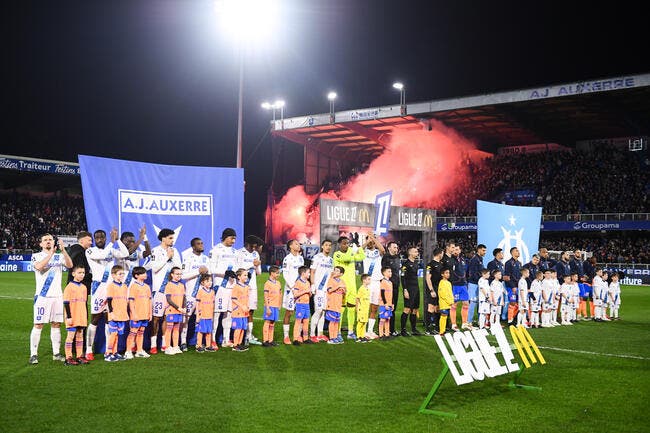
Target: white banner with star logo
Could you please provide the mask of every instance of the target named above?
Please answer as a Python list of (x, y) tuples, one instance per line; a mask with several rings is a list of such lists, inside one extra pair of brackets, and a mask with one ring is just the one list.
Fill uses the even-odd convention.
[(510, 249), (515, 246), (520, 250), (522, 263), (528, 263), (532, 255), (538, 251), (542, 212), (542, 207), (532, 207), (512, 206), (477, 200), (477, 243), (486, 245), (489, 252), (496, 248), (502, 248), (504, 255), (504, 262), (510, 258)]

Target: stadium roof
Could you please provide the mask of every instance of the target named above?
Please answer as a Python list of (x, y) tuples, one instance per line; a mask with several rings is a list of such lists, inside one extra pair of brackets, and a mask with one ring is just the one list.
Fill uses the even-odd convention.
[(394, 128), (423, 129), (429, 119), (435, 119), (477, 143), (481, 150), (494, 151), (499, 147), (543, 143), (555, 143), (573, 147), (577, 141), (643, 135), (650, 133), (650, 74), (641, 74), (570, 83), (498, 93), (423, 102), (407, 103), (404, 107), (394, 105), (336, 112), (332, 123), (329, 113), (288, 118), (271, 122), (272, 134), (316, 150), (332, 158), (359, 161), (370, 161), (383, 152), (387, 136)]

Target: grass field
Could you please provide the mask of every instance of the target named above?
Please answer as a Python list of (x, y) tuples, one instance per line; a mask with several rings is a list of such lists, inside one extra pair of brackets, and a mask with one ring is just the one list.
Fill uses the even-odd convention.
[[(459, 387), (448, 376), (430, 407), (457, 412), (458, 419), (442, 419), (417, 412), (441, 369), (441, 355), (432, 337), (397, 338), (390, 341), (343, 345), (283, 346), (272, 348), (253, 347), (246, 353), (225, 350), (201, 355), (193, 351), (172, 358), (162, 355), (118, 363), (94, 362), (87, 366), (71, 367), (52, 361), (48, 325), (42, 334), (39, 365), (30, 367), (28, 344), (32, 320), (33, 273), (1, 273), (0, 278), (0, 431), (17, 432), (82, 431), (158, 432), (167, 431), (299, 432), (507, 432), (648, 432), (650, 417), (647, 408), (650, 390), (650, 287), (624, 286), (622, 291), (621, 321), (608, 323), (583, 322), (574, 326), (530, 330), (549, 364), (528, 369), (520, 381), (544, 388), (539, 392), (509, 389), (507, 375)], [(255, 334), (261, 335), (261, 321), (256, 321)], [(276, 326), (277, 338), (281, 335), (281, 326)]]

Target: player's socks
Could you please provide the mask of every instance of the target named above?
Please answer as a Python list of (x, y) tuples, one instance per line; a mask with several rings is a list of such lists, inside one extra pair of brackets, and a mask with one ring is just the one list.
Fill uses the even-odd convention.
[(84, 357), (83, 348), (83, 338), (81, 334), (77, 334), (79, 335), (76, 335), (75, 344), (76, 354), (78, 359), (79, 358)]
[(470, 301), (468, 308), (468, 313), (466, 322), (469, 323), (473, 322), (474, 317), (477, 305), (477, 302), (473, 301)]
[(290, 327), (290, 325), (288, 324), (283, 324), (283, 335), (285, 339), (289, 337)]
[(410, 320), (411, 328), (412, 330), (416, 330), (417, 318), (416, 314), (411, 313), (409, 316), (410, 316)]
[(42, 330), (42, 328), (39, 328), (33, 327), (30, 336), (30, 356), (34, 356), (38, 354), (38, 348), (40, 341)]
[(156, 348), (157, 348), (157, 336), (152, 336), (151, 339), (151, 349)]
[(463, 324), (468, 323), (468, 317), (469, 309), (469, 305), (462, 304), (461, 314), (462, 322)]
[(406, 325), (408, 317), (408, 314), (403, 312), (402, 313), (400, 319), (401, 329), (406, 329)]
[(226, 313), (225, 312), (224, 317), (222, 320), (223, 332), (223, 339), (222, 344), (223, 344), (230, 341), (231, 331), (232, 319), (230, 315)]
[(252, 337), (253, 339), (253, 323), (251, 320), (247, 325), (247, 331), (248, 331), (247, 335), (247, 339), (250, 340)]
[(440, 315), (440, 319), (439, 324), (440, 334), (444, 334), (446, 327), (447, 320), (447, 316), (445, 315)]
[(92, 353), (92, 347), (94, 340), (97, 326), (92, 324), (89, 324), (86, 335), (86, 341), (87, 345), (86, 349), (86, 353)]
[(350, 334), (354, 333), (354, 327), (356, 320), (356, 311), (355, 307), (348, 307), (347, 310), (348, 330), (348, 334)]
[(323, 311), (318, 322), (317, 330), (317, 334), (318, 336), (322, 336), (324, 333), (325, 316), (324, 311)]
[(373, 333), (374, 335), (374, 328), (376, 321), (376, 319), (374, 318), (369, 318), (367, 330), (368, 333), (372, 335)]
[(181, 343), (187, 344), (188, 323), (184, 323), (182, 327), (181, 335), (180, 340)]
[(482, 329), (484, 328), (485, 324), (485, 315), (484, 313), (480, 313), (479, 316), (479, 328)]
[[(110, 333), (108, 322), (107, 320), (104, 325), (105, 338), (105, 342), (107, 342), (109, 341)], [(109, 351), (108, 346), (106, 346), (106, 351)]]
[(68, 359), (72, 358), (72, 352), (73, 342), (71, 341), (66, 340), (65, 345), (65, 353), (66, 359)]
[(51, 341), (53, 354), (56, 355), (60, 353), (61, 337), (61, 328), (59, 327), (51, 327), (50, 334)]

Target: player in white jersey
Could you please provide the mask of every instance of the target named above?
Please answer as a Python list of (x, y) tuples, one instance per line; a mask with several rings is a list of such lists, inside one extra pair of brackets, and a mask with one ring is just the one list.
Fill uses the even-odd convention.
[(517, 326), (522, 325), (526, 328), (528, 328), (527, 319), (529, 307), (529, 289), (527, 280), (529, 276), (529, 268), (521, 268), (521, 277), (518, 282), (518, 303)]
[(621, 291), (619, 281), (619, 275), (617, 272), (613, 272), (611, 276), (611, 281), (609, 285), (609, 300), (610, 314), (611, 320), (620, 320), (619, 315), (619, 310), (621, 301), (620, 296)]
[(577, 272), (571, 272), (572, 298), (572, 307), (570, 317), (570, 321), (573, 323), (577, 323), (578, 321), (577, 315), (579, 307), (580, 299), (580, 289), (578, 281), (579, 280), (579, 276)]
[(33, 310), (33, 326), (30, 336), (30, 364), (38, 364), (38, 348), (44, 323), (50, 323), (50, 335), (53, 353), (53, 360), (58, 361), (65, 361), (65, 357), (60, 354), (61, 333), (60, 326), (64, 319), (63, 310), (63, 295), (61, 284), (63, 270), (72, 268), (73, 264), (62, 240), (58, 240), (59, 253), (55, 247), (54, 237), (50, 234), (43, 234), (40, 241), (41, 251), (32, 255), (32, 267), (34, 271), (36, 283)]
[(182, 263), (180, 253), (174, 246), (174, 231), (167, 228), (162, 228), (158, 234), (158, 238), (161, 243), (153, 249), (150, 263), (152, 272), (152, 303), (153, 315), (151, 334), (151, 349), (150, 353), (154, 354), (158, 353), (157, 342), (159, 327), (168, 305), (166, 300), (165, 289), (170, 279), (171, 269), (175, 267), (182, 268)]
[(98, 324), (102, 315), (104, 318), (104, 327), (105, 341), (108, 342), (109, 330), (107, 319), (107, 313), (106, 292), (108, 285), (112, 282), (111, 269), (115, 265), (115, 260), (124, 258), (128, 256), (128, 251), (126, 247), (122, 242), (118, 240), (118, 233), (116, 228), (113, 228), (110, 233), (110, 243), (106, 243), (106, 232), (103, 230), (96, 230), (93, 235), (95, 246), (91, 247), (86, 250), (86, 258), (92, 274), (92, 281), (90, 289), (91, 295), (91, 320), (88, 326), (86, 338), (86, 357), (89, 361), (94, 359), (93, 349), (92, 349)]
[(231, 302), (232, 288), (235, 283), (234, 279), (229, 277), (225, 277), (226, 272), (232, 273), (233, 277), (237, 267), (237, 257), (234, 245), (236, 238), (236, 231), (231, 228), (227, 228), (222, 231), (221, 242), (214, 246), (210, 252), (210, 271), (213, 275), (213, 282), (216, 293), (215, 300), (215, 312), (214, 324), (212, 332), (212, 339), (213, 347), (216, 347), (217, 337), (217, 331), (221, 322), (222, 327), (222, 347), (232, 347), (232, 342), (230, 338), (232, 321), (231, 316)]
[(552, 280), (552, 274), (551, 270), (544, 270), (544, 278), (541, 283), (542, 293), (542, 314), (541, 327), (545, 328), (554, 326), (551, 321), (552, 307), (554, 300), (555, 296), (554, 289), (554, 284)]
[(313, 294), (314, 310), (311, 320), (310, 339), (315, 343), (329, 340), (324, 335), (323, 331), (325, 319), (325, 312), (327, 300), (327, 289), (326, 285), (333, 268), (333, 260), (330, 255), (332, 247), (332, 241), (327, 239), (321, 242), (321, 251), (313, 257), (311, 261), (310, 272), (311, 289)]
[(281, 271), (285, 282), (283, 300), (283, 307), (285, 310), (283, 325), (284, 344), (290, 345), (292, 342), (289, 336), (291, 315), (295, 309), (295, 302), (292, 290), (295, 283), (299, 277), (298, 270), (301, 266), (304, 266), (304, 258), (301, 254), (301, 247), (298, 241), (294, 239), (287, 242), (287, 248), (289, 252), (284, 258)]
[(129, 287), (133, 278), (132, 271), (136, 266), (143, 266), (145, 269), (150, 270), (150, 260), (146, 260), (152, 254), (150, 245), (146, 236), (146, 226), (143, 226), (139, 232), (139, 237), (137, 241), (135, 240), (135, 236), (132, 232), (124, 231), (120, 237), (120, 241), (126, 246), (128, 253), (126, 257), (115, 259), (115, 265), (122, 266), (125, 272), (125, 279), (124, 283)]
[(543, 304), (542, 289), (542, 280), (544, 275), (542, 271), (536, 271), (535, 279), (531, 282), (530, 291), (531, 295), (529, 299), (530, 317), (530, 327), (540, 328), (540, 310)]
[(370, 285), (370, 310), (368, 322), (367, 337), (371, 339), (375, 339), (379, 337), (374, 331), (374, 326), (376, 321), (376, 317), (380, 300), (380, 283), (383, 277), (381, 273), (381, 267), (382, 258), (385, 253), (385, 249), (375, 237), (374, 233), (370, 232), (367, 237), (366, 243), (364, 246), (365, 257), (363, 260), (363, 265), (364, 273), (368, 274), (371, 278)]
[(557, 280), (557, 271), (551, 268), (551, 280), (553, 287), (553, 291), (554, 295), (552, 304), (551, 309), (551, 324), (554, 326), (558, 326), (561, 324), (557, 321), (558, 315), (558, 310), (561, 302), (560, 289), (561, 286), (559, 280)]
[(479, 306), (478, 310), (479, 316), (479, 328), (482, 329), (486, 326), (486, 320), (490, 313), (490, 289), (489, 276), (490, 272), (487, 268), (483, 268), (480, 272), (481, 276), (478, 281), (478, 298)]
[(245, 238), (244, 247), (237, 251), (237, 268), (247, 269), (249, 277), (248, 285), (249, 287), (249, 311), (246, 336), (245, 338), (246, 344), (261, 345), (262, 343), (253, 334), (253, 318), (254, 312), (257, 308), (258, 304), (258, 290), (256, 277), (261, 274), (261, 264), (260, 255), (258, 251), (258, 247), (263, 245), (263, 241), (258, 237), (254, 235), (249, 235)]
[(572, 325), (569, 318), (570, 312), (572, 308), (573, 287), (571, 283), (571, 278), (570, 274), (568, 274), (563, 276), (564, 283), (561, 286), (559, 294), (560, 294), (561, 325)]
[(603, 285), (603, 281), (602, 276), (603, 276), (603, 272), (601, 268), (595, 268), (595, 275), (592, 281), (592, 285), (594, 308), (594, 321), (602, 321), (602, 306), (600, 293), (602, 289)]
[(505, 293), (505, 289), (501, 279), (502, 273), (499, 269), (495, 269), (492, 273), (493, 280), (490, 285), (490, 302), (491, 306), (490, 323), (490, 327), (501, 327), (499, 320), (504, 303)]
[(188, 323), (191, 316), (195, 313), (196, 307), (196, 297), (200, 287), (200, 276), (204, 274), (209, 274), (209, 258), (204, 253), (204, 243), (200, 238), (196, 237), (190, 241), (191, 248), (182, 252), (182, 279), (184, 280), (186, 289), (186, 308), (181, 327), (180, 349), (187, 352), (188, 343), (187, 339)]
[(609, 289), (607, 281), (608, 279), (608, 272), (604, 269), (602, 273), (602, 278), (600, 294), (601, 306), (601, 321), (610, 321), (607, 315), (607, 308), (609, 300)]

